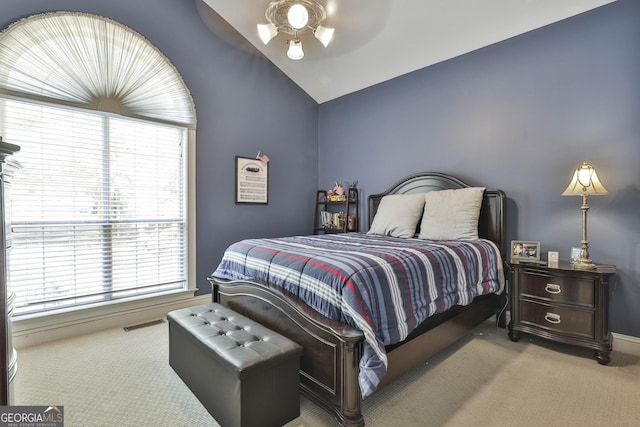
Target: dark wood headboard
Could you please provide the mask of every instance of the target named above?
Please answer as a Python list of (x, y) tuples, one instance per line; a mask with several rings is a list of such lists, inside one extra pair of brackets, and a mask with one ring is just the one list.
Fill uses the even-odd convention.
[[(381, 200), (385, 195), (396, 194), (426, 193), (432, 191), (470, 187), (471, 186), (457, 178), (445, 174), (433, 172), (426, 172), (410, 175), (400, 180), (383, 193), (369, 195), (369, 227), (371, 226)], [(505, 222), (506, 194), (501, 190), (486, 190), (485, 192), (478, 225), (478, 232), (480, 237), (493, 241), (499, 247), (504, 260), (507, 253), (507, 243), (505, 239)]]

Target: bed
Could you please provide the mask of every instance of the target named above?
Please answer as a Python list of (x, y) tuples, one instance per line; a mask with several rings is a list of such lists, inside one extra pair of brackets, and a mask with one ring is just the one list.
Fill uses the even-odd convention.
[[(470, 186), (458, 178), (440, 173), (419, 173), (402, 179), (382, 193), (369, 196), (369, 233), (354, 233), (320, 236), (295, 236), (277, 239), (250, 239), (232, 244), (209, 280), (213, 286), (213, 300), (229, 307), (296, 341), (305, 348), (301, 363), (301, 391), (310, 399), (334, 414), (339, 424), (347, 426), (365, 425), (361, 410), (362, 400), (464, 336), (472, 329), (500, 311), (505, 304), (503, 266), (506, 243), (504, 237), (505, 195), (502, 191)], [(476, 205), (473, 236), (468, 238), (469, 226), (463, 227), (462, 239), (444, 239), (439, 231), (452, 225), (439, 226), (437, 220), (444, 216), (463, 218), (467, 222), (466, 205)], [(401, 287), (389, 272), (393, 268), (412, 278), (425, 271), (437, 281), (427, 291), (401, 290), (411, 281), (403, 277)], [(376, 276), (375, 283), (394, 290), (382, 297), (369, 298), (370, 288), (349, 291), (360, 276)], [(331, 285), (318, 285), (310, 270), (318, 270), (334, 279), (338, 276), (344, 279), (345, 294), (336, 296)], [(393, 321), (378, 321), (372, 314), (371, 306), (382, 307), (378, 301), (398, 299), (402, 309), (392, 307), (379, 309), (397, 314)], [(449, 195), (473, 194), (473, 203), (457, 203), (455, 209), (446, 210)], [(403, 212), (413, 210), (410, 221), (399, 224), (394, 219), (399, 205)], [(426, 265), (415, 268), (416, 260), (403, 261), (407, 252), (418, 253)], [(448, 291), (450, 282), (468, 283), (464, 290)], [(294, 254), (286, 252), (281, 245), (294, 245), (302, 252)], [(448, 271), (460, 267), (463, 272), (456, 271), (451, 278), (433, 271)], [(363, 255), (345, 252), (358, 245)], [(397, 295), (403, 292), (410, 296), (410, 305)], [(422, 306), (415, 301), (423, 299), (422, 294), (432, 294)], [(443, 267), (429, 264), (450, 257)], [(380, 258), (393, 259), (393, 267), (381, 263)], [(296, 273), (297, 263), (306, 266), (304, 272)], [(292, 276), (303, 278), (294, 288)], [(381, 332), (380, 323), (394, 326)], [(317, 249), (320, 262), (309, 253)], [(362, 264), (370, 259), (375, 259), (374, 266)], [(380, 269), (386, 271), (377, 276), (372, 271)], [(453, 227), (455, 236), (460, 237), (458, 228)], [(415, 205), (415, 200), (423, 200), (421, 206)], [(264, 275), (258, 270), (267, 265)], [(309, 268), (315, 263), (323, 268)], [(363, 304), (364, 299), (377, 302)], [(430, 247), (416, 246), (426, 242)], [(403, 311), (409, 306), (414, 311)]]

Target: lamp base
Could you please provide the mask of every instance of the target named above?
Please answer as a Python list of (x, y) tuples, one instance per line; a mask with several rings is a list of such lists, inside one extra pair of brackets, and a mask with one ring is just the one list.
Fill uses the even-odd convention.
[(586, 270), (595, 269), (598, 267), (589, 259), (580, 259), (577, 261), (572, 265), (574, 269), (579, 269)]

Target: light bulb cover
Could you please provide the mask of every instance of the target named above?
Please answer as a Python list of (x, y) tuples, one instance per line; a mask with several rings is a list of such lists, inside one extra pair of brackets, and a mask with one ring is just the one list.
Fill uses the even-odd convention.
[(303, 58), (304, 57), (304, 53), (302, 47), (302, 42), (298, 39), (294, 39), (289, 42), (289, 48), (287, 52), (287, 55), (290, 59), (295, 60), (299, 60)]
[(331, 41), (333, 36), (334, 30), (333, 28), (329, 28), (319, 25), (314, 32), (314, 36), (324, 45), (325, 49)]
[(303, 4), (296, 3), (289, 8), (287, 15), (287, 19), (292, 28), (299, 30), (303, 28), (307, 25), (309, 18), (309, 14), (305, 6), (301, 5)]
[(258, 33), (261, 40), (266, 46), (269, 41), (277, 35), (278, 31), (275, 25), (271, 23), (266, 24), (258, 24), (257, 27)]

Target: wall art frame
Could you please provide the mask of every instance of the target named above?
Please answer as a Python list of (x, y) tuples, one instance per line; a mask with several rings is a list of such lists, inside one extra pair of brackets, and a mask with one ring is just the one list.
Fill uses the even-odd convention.
[(255, 158), (236, 156), (235, 200), (236, 204), (268, 204), (269, 188), (269, 164)]

